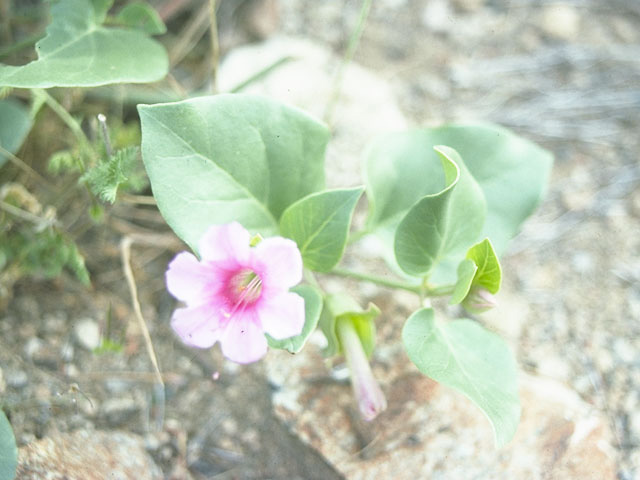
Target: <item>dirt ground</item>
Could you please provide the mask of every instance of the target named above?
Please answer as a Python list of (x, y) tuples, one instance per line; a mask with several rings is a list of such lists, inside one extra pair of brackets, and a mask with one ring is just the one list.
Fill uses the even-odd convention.
[[(530, 0), (375, 0), (354, 61), (376, 72), (390, 84), (405, 115), (416, 125), (431, 125), (445, 121), (479, 119), (500, 123), (551, 150), (557, 158), (546, 200), (512, 245), (503, 265), (508, 301), (502, 312), (513, 317), (513, 328), (507, 333), (515, 344), (521, 369), (566, 383), (607, 417), (613, 429), (619, 480), (640, 479), (640, 135), (640, 4), (633, 0), (534, 1)], [(67, 275), (53, 281), (23, 279), (14, 286), (12, 299), (0, 316), (0, 389), (20, 446), (55, 433), (83, 429), (123, 429), (143, 436), (148, 450), (168, 478), (342, 478), (337, 471), (280, 423), (271, 412), (271, 389), (261, 363), (242, 368), (224, 361), (219, 352), (194, 351), (181, 345), (167, 324), (175, 304), (164, 289), (163, 276), (168, 262), (180, 247), (154, 208), (122, 204), (109, 210), (107, 223), (88, 229), (78, 240), (93, 279), (88, 290)], [(342, 55), (358, 17), (360, 1), (281, 0), (277, 17), (232, 16), (220, 27), (224, 49), (231, 49), (251, 36), (291, 35), (310, 39)], [(158, 433), (153, 427), (160, 415), (152, 370), (123, 275), (119, 245), (123, 236), (151, 232), (163, 234), (163, 244), (133, 243), (132, 262), (142, 307), (165, 380), (164, 427)], [(91, 353), (91, 330), (96, 324), (105, 336), (108, 322), (111, 338), (123, 340), (122, 352)], [(39, 140), (29, 149), (52, 148)], [(193, 1), (193, 12), (203, 2)], [(30, 149), (22, 157), (35, 156)]]

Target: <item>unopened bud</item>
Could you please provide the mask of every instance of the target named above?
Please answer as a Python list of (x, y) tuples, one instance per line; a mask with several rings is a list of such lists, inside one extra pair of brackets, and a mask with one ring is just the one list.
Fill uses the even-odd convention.
[(474, 286), (462, 303), (462, 306), (471, 313), (483, 313), (497, 306), (497, 302), (494, 295), (489, 292), (486, 288), (482, 287)]

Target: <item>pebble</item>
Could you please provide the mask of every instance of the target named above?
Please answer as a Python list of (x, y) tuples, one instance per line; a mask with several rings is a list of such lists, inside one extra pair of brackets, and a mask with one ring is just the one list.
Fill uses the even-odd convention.
[(616, 338), (613, 344), (613, 350), (620, 361), (627, 363), (632, 363), (637, 355), (636, 349), (634, 347), (627, 339), (620, 337)]
[(22, 370), (18, 370), (14, 371), (9, 371), (6, 375), (6, 384), (10, 387), (14, 389), (21, 389), (27, 386), (28, 382), (28, 377), (27, 373)]
[(549, 36), (558, 40), (571, 41), (575, 40), (580, 30), (580, 16), (574, 7), (566, 4), (553, 4), (545, 7), (543, 11), (541, 26), (544, 32)]
[(444, 0), (431, 0), (427, 5), (423, 11), (422, 18), (422, 22), (425, 27), (430, 30), (437, 33), (446, 33), (452, 28), (453, 24), (452, 17), (453, 17), (453, 13), (448, 2)]
[(24, 346), (24, 353), (27, 359), (32, 360), (35, 355), (36, 357), (38, 353), (43, 349), (44, 343), (40, 338), (36, 337), (32, 337), (27, 340)]
[(100, 345), (100, 329), (98, 323), (91, 319), (87, 318), (79, 321), (75, 326), (74, 331), (75, 339), (80, 346), (90, 351), (92, 351)]
[(571, 263), (573, 268), (576, 273), (582, 274), (586, 274), (592, 272), (594, 268), (595, 264), (594, 260), (593, 255), (586, 251), (581, 250), (574, 253), (571, 258)]
[(51, 346), (46, 343), (41, 339), (37, 337), (31, 337), (26, 343), (24, 347), (24, 353), (26, 358), (30, 360), (35, 364), (42, 367), (50, 369), (56, 369), (60, 358), (59, 352), (55, 351)]
[(108, 424), (113, 427), (120, 426), (127, 422), (136, 414), (140, 411), (140, 407), (135, 400), (128, 398), (114, 398), (104, 401), (101, 409), (104, 417), (105, 417)]

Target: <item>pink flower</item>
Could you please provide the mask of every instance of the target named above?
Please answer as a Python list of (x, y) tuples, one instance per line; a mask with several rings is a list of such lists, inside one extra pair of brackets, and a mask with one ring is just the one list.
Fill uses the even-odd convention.
[(280, 237), (267, 238), (261, 241), (254, 248), (250, 246), (250, 233), (236, 222), (225, 225), (214, 225), (207, 230), (199, 242), (200, 262), (193, 254), (186, 252), (179, 253), (171, 262), (166, 273), (167, 288), (174, 297), (186, 303), (186, 307), (177, 309), (172, 316), (171, 324), (174, 330), (186, 344), (201, 348), (209, 348), (219, 341), (224, 355), (230, 360), (240, 363), (248, 363), (256, 361), (265, 355), (267, 348), (266, 332), (275, 339), (284, 339), (300, 334), (305, 320), (304, 299), (288, 289), (302, 280), (302, 258), (294, 241)]

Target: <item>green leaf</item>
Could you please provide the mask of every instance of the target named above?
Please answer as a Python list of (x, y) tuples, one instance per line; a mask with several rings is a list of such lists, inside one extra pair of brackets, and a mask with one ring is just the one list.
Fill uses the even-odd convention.
[(320, 321), (320, 327), (328, 342), (328, 344), (324, 352), (325, 356), (333, 356), (341, 353), (342, 349), (337, 334), (337, 322), (346, 321), (352, 322), (363, 346), (366, 355), (370, 356), (375, 346), (375, 325), (374, 320), (380, 313), (379, 307), (370, 302), (365, 312), (356, 301), (346, 294), (335, 294), (326, 297)]
[(3, 411), (0, 408), (0, 479), (7, 480), (14, 480), (16, 473), (18, 452), (13, 431), (10, 424)]
[(444, 176), (437, 155), (432, 151), (435, 145), (447, 145), (455, 149), (464, 160), (466, 166), (482, 190), (487, 202), (487, 215), (482, 237), (490, 237), (498, 255), (505, 251), (508, 242), (518, 231), (522, 223), (536, 208), (545, 192), (553, 160), (549, 152), (501, 127), (483, 124), (446, 126), (385, 135), (369, 147), (365, 160), (365, 180), (371, 211), (368, 225), (371, 230), (393, 229), (413, 205), (425, 195), (437, 193), (444, 182)]
[(404, 326), (402, 334), (405, 347), (409, 357), (422, 373), (435, 380), (461, 392), (476, 404), (483, 411), (490, 421), (494, 429), (496, 444), (500, 447), (509, 442), (515, 433), (520, 419), (520, 405), (517, 388), (517, 370), (515, 361), (508, 347), (501, 338), (485, 329), (475, 322), (465, 319), (444, 323), (435, 321), (433, 309), (424, 308), (411, 315)]
[(467, 259), (473, 261), (477, 268), (472, 284), (486, 288), (490, 293), (495, 294), (499, 291), (501, 284), (501, 269), (499, 261), (490, 240), (487, 238), (472, 247), (467, 254)]
[(450, 302), (452, 304), (462, 303), (473, 286), (483, 287), (492, 294), (498, 293), (501, 283), (501, 268), (497, 256), (488, 237), (470, 248), (465, 259), (458, 265), (458, 278)]
[(165, 49), (158, 43), (140, 31), (120, 28), (108, 28), (102, 25), (106, 13), (112, 2), (103, 0), (61, 0), (51, 5), (52, 23), (48, 26), (46, 36), (35, 45), (38, 59), (22, 66), (0, 65), (0, 86), (8, 86), (24, 88), (43, 88), (81, 86), (85, 87), (128, 82), (151, 82), (159, 80), (165, 76), (168, 70), (168, 59)]
[(452, 304), (460, 304), (468, 294), (471, 288), (475, 274), (478, 268), (472, 260), (464, 259), (459, 265), (457, 271), (458, 278), (454, 288), (450, 302)]
[(86, 181), (90, 187), (91, 191), (102, 200), (112, 204), (115, 202), (118, 190), (120, 187), (137, 189), (140, 185), (140, 179), (137, 171), (139, 164), (137, 147), (130, 147), (116, 151), (107, 161), (102, 162), (88, 170), (82, 177), (81, 180)]
[(500, 448), (510, 441), (516, 431), (520, 418), (520, 401), (518, 394), (516, 363), (508, 347), (501, 338), (485, 329), (475, 322), (466, 319), (443, 323), (435, 320), (433, 310), (429, 308), (422, 308), (409, 317), (402, 331), (402, 338), (409, 357), (422, 373), (436, 381), (461, 392), (480, 408), (489, 419), (494, 430), (496, 443)]
[[(0, 146), (11, 153), (16, 153), (22, 144), (30, 130), (32, 122), (27, 109), (19, 101), (9, 98), (0, 100)], [(0, 151), (0, 167), (7, 161), (7, 157)]]
[(297, 244), (301, 252), (305, 267), (315, 271), (326, 272), (332, 269), (341, 259), (345, 248), (354, 208), (364, 189), (363, 187), (348, 189), (328, 190), (311, 194), (292, 204), (284, 212), (280, 220), (280, 231), (283, 236), (293, 239)]
[(265, 98), (238, 94), (202, 97), (175, 103), (138, 106), (142, 124), (142, 156), (159, 209), (172, 229), (195, 251), (200, 237), (211, 224), (222, 224), (237, 220), (248, 229), (266, 235), (277, 233), (278, 220), (285, 209), (299, 199), (324, 187), (324, 154), (329, 135), (327, 127), (301, 111)]
[(124, 26), (140, 30), (150, 35), (160, 35), (166, 33), (166, 27), (156, 10), (146, 3), (142, 2), (133, 2), (124, 7), (115, 18), (118, 23)]
[(440, 155), (445, 175), (445, 188), (437, 194), (426, 195), (413, 206), (401, 221), (396, 231), (394, 243), (395, 256), (399, 266), (410, 275), (426, 275), (442, 260), (465, 251), (479, 236), (484, 224), (486, 212), (486, 204), (482, 192), (455, 150), (444, 146), (436, 146), (436, 152)]
[(270, 348), (287, 349), (292, 355), (301, 351), (312, 332), (316, 329), (322, 309), (322, 294), (315, 288), (308, 285), (300, 285), (291, 289), (291, 291), (303, 297), (305, 302), (305, 323), (301, 334), (290, 338), (279, 340), (274, 339), (266, 334)]

